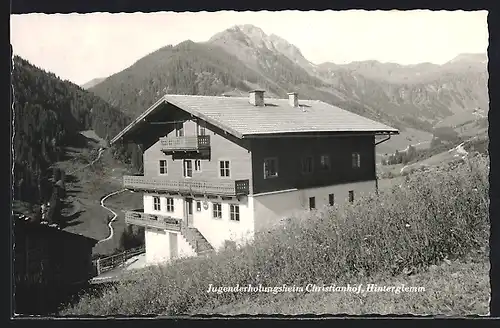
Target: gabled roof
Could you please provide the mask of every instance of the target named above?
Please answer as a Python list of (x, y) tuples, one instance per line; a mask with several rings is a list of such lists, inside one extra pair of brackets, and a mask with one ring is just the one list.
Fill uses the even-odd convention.
[(190, 95), (165, 95), (136, 119), (113, 139), (111, 143), (116, 142), (139, 124), (149, 115), (158, 110), (162, 109), (162, 104), (169, 103), (240, 138), (244, 138), (259, 135), (265, 135), (295, 133), (317, 133), (328, 132), (347, 133), (358, 132), (378, 134), (399, 134), (398, 130), (391, 127), (318, 100), (299, 100), (299, 107), (290, 107), (288, 99), (265, 98), (265, 106), (260, 107), (250, 104), (247, 97), (202, 96)]

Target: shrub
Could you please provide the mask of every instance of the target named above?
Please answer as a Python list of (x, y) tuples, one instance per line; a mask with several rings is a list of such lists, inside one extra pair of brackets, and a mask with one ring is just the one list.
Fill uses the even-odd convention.
[(117, 315), (175, 314), (191, 313), (202, 307), (214, 307), (249, 295), (234, 293), (206, 293), (209, 285), (217, 286), (254, 285), (272, 286), (316, 284), (347, 283), (354, 277), (415, 271), (445, 259), (461, 258), (478, 249), (486, 250), (488, 235), (488, 164), (486, 158), (475, 158), (473, 162), (417, 173), (407, 176), (404, 183), (388, 191), (358, 199), (355, 204), (346, 204), (337, 209), (332, 207), (295, 215), (271, 232), (258, 233), (251, 244), (237, 248), (229, 248), (206, 258), (202, 257), (177, 260), (168, 265), (153, 267), (140, 271), (140, 278), (133, 281), (122, 281), (117, 286), (107, 289), (100, 297), (85, 295), (76, 306), (63, 310), (63, 314)]
[(144, 235), (144, 229), (134, 229), (132, 225), (127, 225), (120, 238), (120, 245), (119, 250), (124, 251), (132, 249), (138, 247), (143, 246), (145, 242)]

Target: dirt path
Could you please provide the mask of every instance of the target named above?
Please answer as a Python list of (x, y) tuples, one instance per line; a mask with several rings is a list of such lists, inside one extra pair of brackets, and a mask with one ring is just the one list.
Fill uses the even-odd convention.
[[(104, 203), (105, 200), (110, 197), (123, 192), (128, 189), (123, 189), (116, 191), (112, 192), (104, 196), (100, 201), (100, 206), (109, 212), (113, 215), (112, 219), (108, 223), (109, 231), (109, 235), (105, 238), (98, 241), (98, 243), (104, 242), (109, 240), (113, 238), (114, 234), (114, 230), (113, 229), (112, 224), (116, 219), (118, 214), (111, 209), (105, 206)], [(67, 174), (72, 174), (78, 171), (80, 171), (92, 165), (101, 159), (102, 155), (108, 149), (106, 148), (100, 147), (98, 151), (97, 157), (88, 164), (70, 172)], [(81, 208), (79, 200), (74, 198), (73, 203), (77, 205), (74, 211), (76, 213)]]
[(410, 165), (406, 165), (401, 168), (400, 173), (404, 173), (402, 172)]
[(456, 151), (457, 153), (462, 155), (462, 158), (465, 158), (468, 154), (468, 152), (464, 149), (463, 144), (464, 146), (464, 142), (461, 143), (461, 144), (456, 147)]
[(98, 241), (98, 243), (104, 242), (109, 240), (113, 238), (114, 234), (114, 229), (113, 231), (112, 223), (116, 220), (117, 216), (118, 216), (116, 212), (109, 208), (104, 205), (104, 201), (108, 198), (117, 194), (127, 191), (127, 189), (123, 189), (121, 190), (115, 191), (103, 197), (100, 202), (100, 206), (107, 210), (108, 211), (113, 215), (112, 219), (109, 221), (108, 225), (110, 233), (109, 233), (108, 237), (105, 238)]

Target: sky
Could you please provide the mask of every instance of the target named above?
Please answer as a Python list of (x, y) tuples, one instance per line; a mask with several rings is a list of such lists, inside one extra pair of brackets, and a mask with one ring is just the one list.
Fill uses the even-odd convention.
[(166, 12), (150, 13), (138, 13), (44, 14), (11, 15), (11, 41), (13, 52), (37, 66), (54, 73), (61, 78), (81, 85), (95, 78), (109, 76), (130, 66), (142, 57), (166, 45), (175, 45), (188, 39), (197, 42), (204, 42), (217, 33), (236, 25), (251, 24), (261, 28), (267, 34), (276, 34), (298, 47), (306, 59), (316, 64), (331, 62), (339, 64), (365, 60), (374, 60), (404, 64), (427, 62), (442, 64), (462, 53), (486, 53), (488, 44), (487, 11), (372, 11), (351, 10), (347, 11), (285, 11), (235, 12), (229, 11), (185, 13)]

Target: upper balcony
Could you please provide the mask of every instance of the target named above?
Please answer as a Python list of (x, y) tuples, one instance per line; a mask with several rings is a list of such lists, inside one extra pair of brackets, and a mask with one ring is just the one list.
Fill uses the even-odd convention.
[(199, 136), (180, 136), (162, 137), (159, 139), (161, 146), (161, 150), (166, 153), (183, 152), (198, 152), (202, 150), (206, 150), (210, 148), (210, 135), (201, 135)]
[(124, 187), (128, 189), (135, 190), (157, 191), (171, 193), (175, 193), (193, 195), (203, 195), (224, 196), (228, 197), (248, 195), (249, 193), (249, 180), (229, 180), (221, 179), (209, 181), (195, 179), (175, 180), (157, 177), (131, 176), (124, 176), (123, 179)]
[(149, 214), (145, 213), (141, 210), (137, 210), (133, 211), (125, 211), (125, 223), (135, 225), (146, 227), (151, 227), (161, 229), (176, 231), (181, 231), (182, 220), (163, 215), (157, 214)]

